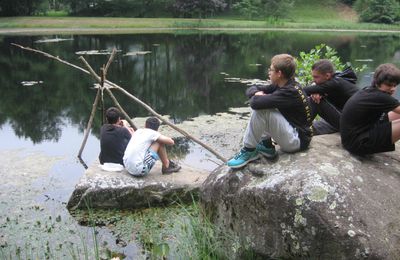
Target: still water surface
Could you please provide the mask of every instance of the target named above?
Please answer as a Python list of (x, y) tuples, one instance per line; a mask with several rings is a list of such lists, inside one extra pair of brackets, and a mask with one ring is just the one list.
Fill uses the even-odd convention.
[[(64, 205), (84, 170), (75, 158), (83, 137), (83, 133), (96, 92), (93, 88), (93, 82), (89, 76), (47, 58), (12, 47), (9, 43), (16, 43), (45, 51), (82, 67), (78, 59), (81, 51), (118, 49), (118, 55), (109, 70), (108, 79), (118, 84), (148, 104), (161, 114), (168, 115), (177, 123), (201, 115), (227, 111), (231, 107), (242, 107), (245, 101), (243, 85), (224, 82), (226, 77), (254, 78), (264, 79), (270, 58), (277, 53), (289, 53), (296, 57), (302, 51), (308, 51), (316, 45), (324, 43), (336, 49), (343, 62), (349, 62), (355, 66), (368, 65), (367, 70), (359, 74), (359, 87), (370, 83), (371, 72), (381, 63), (391, 62), (400, 65), (400, 35), (384, 35), (323, 33), (265, 32), (266, 33), (214, 34), (144, 34), (122, 35), (79, 35), (59, 36), (55, 35), (37, 36), (0, 36), (0, 150), (3, 155), (15, 150), (25, 153), (40, 153), (51, 158), (61, 158), (51, 166), (49, 174), (42, 177), (45, 182), (50, 179), (63, 185), (49, 186), (37, 194), (37, 201), (45, 202), (47, 197), (57, 202), (51, 207), (62, 211), (62, 215), (68, 217)], [(92, 131), (82, 157), (89, 166), (96, 159), (99, 152), (98, 136), (101, 125), (101, 115), (97, 113)], [(207, 170), (213, 169), (216, 165), (202, 160), (206, 152), (198, 146), (192, 146), (183, 161)], [(149, 116), (147, 112), (124, 96), (115, 93), (119, 101), (131, 117)], [(108, 55), (83, 55), (96, 71), (107, 61)], [(3, 194), (2, 199), (6, 198), (7, 182), (0, 185)], [(46, 42), (42, 40), (66, 37), (66, 41)], [(39, 83), (31, 86), (23, 85), (23, 81), (34, 81)], [(112, 104), (111, 100), (105, 98), (106, 107)], [(1, 218), (6, 218), (8, 213), (3, 210)], [(30, 186), (21, 186), (21, 190), (28, 190)], [(21, 172), (6, 172), (18, 176)], [(10, 241), (17, 236), (9, 234)], [(8, 229), (4, 228), (2, 233), (7, 233)], [(18, 162), (6, 162), (12, 165)]]

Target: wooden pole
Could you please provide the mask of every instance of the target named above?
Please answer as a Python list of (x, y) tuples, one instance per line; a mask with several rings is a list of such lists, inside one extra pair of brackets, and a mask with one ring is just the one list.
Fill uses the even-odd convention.
[[(129, 97), (137, 103), (143, 106), (144, 108), (170, 127), (202, 146), (213, 154), (219, 159), (224, 162), (228, 161), (222, 156), (210, 147), (199, 140), (173, 124), (154, 111), (154, 110), (142, 101), (131, 94), (121, 87), (114, 83), (108, 80), (105, 80), (106, 86), (104, 87), (108, 88), (112, 87), (117, 89)], [(79, 58), (87, 64), (88, 70), (83, 69), (83, 68), (65, 61), (59, 58), (48, 53), (27, 47), (26, 47), (13, 43), (10, 44), (24, 50), (33, 52), (38, 53), (47, 57), (58, 61), (81, 71), (94, 77), (96, 81), (100, 83), (100, 78), (87, 63), (83, 57)]]
[(93, 121), (96, 110), (100, 95), (100, 89), (98, 89), (94, 102), (92, 106), (92, 109), (89, 120), (88, 121), (87, 126), (85, 130), (84, 138), (78, 153), (78, 157), (82, 162), (81, 154), (82, 156), (82, 153), (87, 141)]

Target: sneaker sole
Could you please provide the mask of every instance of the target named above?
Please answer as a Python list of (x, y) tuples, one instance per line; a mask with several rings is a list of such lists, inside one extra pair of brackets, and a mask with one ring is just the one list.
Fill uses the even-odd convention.
[(277, 157), (277, 153), (273, 154), (273, 155), (266, 153), (265, 153), (261, 151), (257, 151), (265, 157), (269, 159), (273, 159)]
[(257, 156), (250, 159), (239, 165), (231, 166), (228, 165), (229, 167), (234, 169), (243, 167), (249, 163), (260, 158), (260, 156), (258, 153)]

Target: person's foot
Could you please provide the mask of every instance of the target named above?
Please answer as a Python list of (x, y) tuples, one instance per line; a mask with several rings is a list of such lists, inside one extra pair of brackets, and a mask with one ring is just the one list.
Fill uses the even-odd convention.
[(257, 150), (256, 149), (253, 151), (248, 151), (243, 148), (242, 148), (238, 154), (237, 154), (231, 159), (227, 162), (227, 165), (232, 168), (240, 168), (244, 166), (250, 162), (255, 160), (259, 158), (259, 155)]
[(169, 161), (169, 166), (167, 167), (162, 167), (162, 174), (170, 174), (174, 172), (178, 172), (181, 168), (181, 166), (174, 162), (170, 160)]
[(276, 157), (277, 155), (277, 153), (275, 147), (271, 142), (271, 144), (267, 146), (262, 143), (264, 142), (259, 142), (261, 143), (257, 144), (256, 149), (258, 152), (267, 158), (272, 159)]

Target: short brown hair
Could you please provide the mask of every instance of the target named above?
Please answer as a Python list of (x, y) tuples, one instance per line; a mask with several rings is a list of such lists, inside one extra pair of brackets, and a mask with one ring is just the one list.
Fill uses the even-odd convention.
[(397, 68), (394, 64), (386, 63), (387, 64), (382, 64), (378, 66), (374, 73), (372, 84), (372, 86), (377, 87), (378, 87), (383, 83), (389, 83), (398, 85), (400, 82), (400, 69)]
[(320, 60), (319, 60), (312, 65), (312, 69), (313, 71), (317, 71), (323, 74), (329, 73), (334, 74), (335, 70), (333, 65), (331, 61), (327, 59), (322, 59)]
[(117, 123), (120, 118), (120, 110), (118, 108), (114, 107), (111, 107), (106, 110), (106, 119), (108, 124), (113, 124)]
[(157, 118), (153, 117), (149, 117), (145, 122), (145, 127), (157, 131), (160, 125), (160, 121)]
[(275, 70), (280, 71), (281, 71), (284, 76), (286, 79), (290, 79), (294, 78), (296, 69), (296, 63), (295, 58), (288, 54), (278, 54), (280, 55), (275, 55), (271, 60), (271, 64)]

